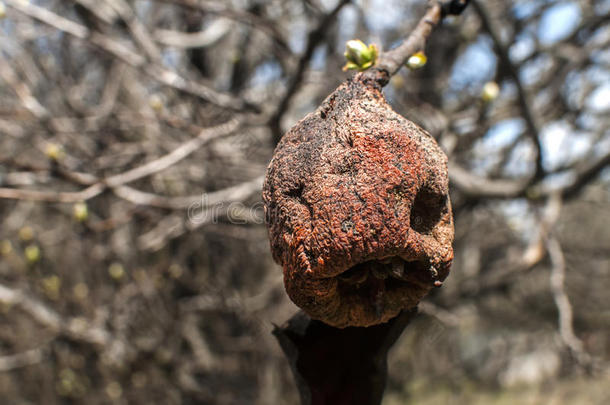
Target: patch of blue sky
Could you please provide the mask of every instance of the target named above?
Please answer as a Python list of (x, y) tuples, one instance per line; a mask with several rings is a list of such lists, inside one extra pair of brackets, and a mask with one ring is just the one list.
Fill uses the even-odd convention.
[(169, 48), (165, 48), (161, 54), (161, 59), (163, 64), (168, 67), (175, 68), (179, 65), (182, 53), (176, 49)]
[(537, 234), (531, 231), (532, 225), (536, 218), (529, 202), (525, 199), (511, 199), (513, 200), (499, 201), (495, 204), (494, 204), (497, 211), (503, 214), (506, 219), (507, 223), (516, 235), (520, 236), (523, 242), (526, 243), (530, 242)]
[(468, 88), (480, 91), (482, 84), (492, 79), (495, 74), (497, 64), (497, 60), (493, 51), (490, 38), (480, 35), (476, 42), (468, 46), (462, 54), (458, 58), (452, 69), (450, 76), (450, 86), (452, 90), (463, 90)]
[(544, 72), (552, 67), (552, 58), (548, 55), (542, 54), (526, 62), (523, 66), (519, 71), (519, 76), (522, 83), (527, 86), (532, 85), (538, 82), (540, 77)]
[(561, 90), (565, 98), (566, 102), (571, 108), (576, 109), (581, 109), (584, 95), (584, 88), (583, 84), (584, 82), (583, 73), (579, 71), (570, 71), (567, 75)]
[(302, 18), (296, 20), (291, 24), (290, 29), (290, 34), (288, 40), (288, 44), (292, 51), (297, 54), (301, 54), (305, 50), (308, 33), (308, 26), (306, 20)]
[[(600, 50), (595, 50), (590, 53), (589, 58), (593, 63), (597, 64), (606, 65), (610, 65), (610, 49), (598, 49)], [(610, 37), (610, 32), (609, 35)]]
[(481, 151), (476, 151), (475, 156), (471, 163), (471, 169), (474, 174), (485, 177), (490, 170), (500, 162), (500, 156), (497, 154), (481, 153)]
[(587, 79), (593, 83), (598, 85), (610, 82), (610, 71), (604, 67), (595, 65), (591, 65), (586, 71)]
[(504, 167), (505, 173), (506, 173), (513, 177), (524, 177), (530, 174), (533, 169), (533, 160), (534, 150), (531, 142), (525, 140), (519, 142), (512, 150), (510, 155)]
[[(60, 45), (62, 38), (66, 35), (64, 32), (57, 30), (47, 31), (46, 35), (41, 35), (35, 38), (33, 42), (40, 52), (44, 54), (56, 54), (59, 50)], [(73, 51), (74, 53), (79, 52), (77, 51)]]
[(606, 14), (610, 12), (610, 0), (598, 0), (594, 2), (594, 12), (599, 15), (601, 15)]
[(327, 53), (327, 46), (318, 46), (315, 50), (312, 56), (310, 67), (313, 70), (322, 70), (326, 67)]
[(575, 124), (579, 129), (587, 131), (594, 131), (599, 124), (600, 119), (593, 114), (586, 112), (582, 112), (576, 117)]
[(489, 151), (497, 151), (513, 143), (524, 130), (525, 126), (523, 119), (518, 118), (509, 119), (503, 120), (493, 125), (487, 132), (481, 140), (480, 143), (482, 147)]
[(543, 155), (543, 165), (546, 170), (554, 170), (575, 160), (585, 155), (591, 149), (591, 141), (589, 137), (583, 134), (579, 134), (575, 131), (564, 121), (556, 121), (546, 126), (541, 130), (540, 139)]
[[(357, 26), (358, 13), (355, 7), (348, 5), (341, 10), (338, 16), (338, 38), (337, 45), (340, 49), (335, 50), (338, 52), (343, 52), (345, 44), (348, 40), (355, 39), (355, 30)], [(365, 37), (360, 39), (366, 42)]]
[(513, 63), (518, 63), (524, 60), (531, 55), (535, 51), (536, 45), (534, 38), (528, 34), (518, 36), (515, 42), (510, 46), (509, 50), (509, 54), (510, 58)]
[(533, 0), (535, 1), (520, 1), (515, 4), (512, 8), (512, 12), (515, 17), (519, 19), (524, 19), (528, 18), (532, 16), (544, 5), (544, 1), (539, 1)]
[(365, 15), (366, 24), (367, 26), (373, 34), (379, 34), (384, 30), (401, 28), (405, 23), (404, 13), (402, 12), (405, 7), (405, 0), (369, 0)]
[(10, 19), (10, 14), (11, 10), (7, 10), (6, 12), (6, 16), (4, 18), (0, 18), (0, 31), (7, 35), (14, 35), (15, 29), (16, 29), (16, 25), (13, 19), (11, 17)]
[(599, 157), (607, 155), (610, 151), (610, 128), (605, 128), (605, 132), (603, 137), (596, 142), (592, 152), (593, 156)]
[(518, 137), (523, 131), (525, 127), (523, 120), (519, 118), (514, 118), (501, 121), (492, 126), (482, 138), (476, 142), (474, 149), (474, 159), (472, 168), (474, 172), (480, 175), (485, 175), (491, 168), (500, 163), (502, 154), (502, 149), (508, 146), (516, 141)]
[(594, 112), (599, 113), (606, 112), (610, 112), (610, 82), (606, 82), (597, 87), (594, 91), (590, 94), (585, 103), (588, 108)]
[(538, 38), (543, 45), (550, 45), (562, 40), (569, 36), (577, 27), (581, 20), (581, 10), (579, 5), (574, 2), (561, 2), (548, 8), (542, 15), (538, 27)]
[(544, 188), (550, 190), (558, 190), (567, 186), (571, 184), (575, 179), (575, 175), (573, 171), (565, 171), (551, 174), (550, 174), (545, 177), (541, 183)]
[(253, 87), (264, 86), (280, 78), (281, 74), (281, 67), (278, 62), (265, 62), (259, 65), (255, 70), (251, 77), (250, 82), (250, 86)]

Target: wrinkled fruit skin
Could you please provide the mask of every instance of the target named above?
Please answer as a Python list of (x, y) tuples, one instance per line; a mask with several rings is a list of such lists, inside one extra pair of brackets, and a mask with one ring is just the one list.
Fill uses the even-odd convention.
[(285, 287), (290, 298), (310, 316), (335, 327), (368, 326), (388, 321), (404, 309), (412, 308), (435, 286), (440, 286), (448, 274), (453, 256), (452, 244), (454, 233), (448, 189), (447, 158), (431, 136), (418, 126), (393, 111), (384, 98), (378, 85), (359, 74), (335, 90), (316, 111), (308, 115), (283, 136), (269, 165), (263, 189), (263, 195), (273, 258), (283, 266)]

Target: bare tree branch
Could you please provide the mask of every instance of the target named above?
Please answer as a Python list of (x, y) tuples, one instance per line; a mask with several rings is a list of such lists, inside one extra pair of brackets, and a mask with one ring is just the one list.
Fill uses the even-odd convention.
[(215, 127), (203, 129), (198, 136), (184, 143), (166, 155), (140, 166), (119, 174), (105, 178), (79, 192), (62, 192), (42, 191), (8, 188), (0, 188), (0, 198), (53, 202), (72, 203), (88, 200), (100, 194), (108, 188), (116, 188), (123, 185), (164, 170), (180, 161), (211, 141), (232, 134), (242, 122), (238, 119), (233, 119), (228, 122)]
[(139, 69), (161, 83), (186, 93), (203, 99), (219, 106), (235, 110), (242, 110), (246, 109), (257, 110), (255, 106), (249, 104), (242, 99), (216, 91), (200, 83), (186, 79), (174, 72), (160, 65), (146, 63), (146, 59), (141, 55), (133, 51), (115, 39), (97, 32), (92, 32), (84, 26), (69, 20), (45, 9), (27, 2), (16, 0), (7, 0), (6, 3), (17, 10), (33, 18), (82, 40), (87, 41), (101, 48), (135, 68)]
[(23, 352), (11, 355), (0, 356), (0, 372), (5, 372), (13, 370), (19, 368), (25, 367), (39, 363), (43, 360), (44, 356), (44, 350), (41, 348), (37, 348), (29, 350)]
[(561, 246), (555, 237), (549, 237), (546, 242), (549, 255), (552, 263), (550, 281), (551, 290), (558, 312), (559, 333), (564, 343), (570, 350), (579, 363), (586, 367), (590, 366), (591, 360), (590, 356), (585, 350), (582, 340), (576, 336), (573, 327), (573, 310), (568, 296), (565, 290), (565, 283), (566, 265)]
[(326, 35), (337, 15), (343, 7), (351, 2), (351, 0), (339, 0), (335, 8), (322, 18), (316, 28), (309, 33), (306, 48), (304, 52), (299, 59), (296, 70), (291, 76), (287, 89), (279, 103), (275, 112), (269, 122), (275, 145), (282, 136), (281, 121), (291, 102), (301, 85), (305, 75), (305, 71), (313, 55), (315, 50), (324, 39)]
[(522, 115), (526, 123), (528, 130), (528, 134), (533, 143), (536, 156), (535, 160), (536, 164), (535, 171), (528, 184), (532, 184), (544, 176), (544, 169), (542, 165), (542, 149), (540, 141), (540, 131), (531, 106), (517, 69), (513, 64), (509, 57), (508, 50), (502, 42), (483, 4), (477, 0), (472, 0), (473, 7), (481, 19), (484, 28), (489, 34), (493, 41), (501, 62), (506, 68), (517, 89), (519, 103)]

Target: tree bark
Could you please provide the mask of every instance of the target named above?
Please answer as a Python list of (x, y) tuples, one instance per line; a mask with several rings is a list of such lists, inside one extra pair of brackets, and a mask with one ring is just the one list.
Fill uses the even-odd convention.
[(274, 333), (290, 363), (301, 398), (302, 405), (377, 405), (381, 403), (387, 379), (387, 353), (417, 313), (417, 307), (409, 311), (405, 311), (395, 318), (386, 323), (365, 328), (357, 327), (349, 327), (342, 329), (331, 327), (320, 321), (313, 320), (301, 311), (296, 314), (282, 327), (276, 327)]

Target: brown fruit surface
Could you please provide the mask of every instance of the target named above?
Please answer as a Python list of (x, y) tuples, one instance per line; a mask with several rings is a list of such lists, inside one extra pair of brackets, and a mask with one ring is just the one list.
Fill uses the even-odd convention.
[(435, 286), (439, 286), (448, 274), (453, 256), (452, 244), (454, 232), (448, 189), (447, 158), (435, 141), (427, 132), (395, 112), (385, 100), (378, 84), (359, 73), (335, 90), (318, 109), (305, 117), (283, 136), (269, 165), (263, 191), (272, 252), (275, 260), (283, 266), (285, 287), (290, 298), (310, 316), (336, 327), (368, 326), (388, 321), (402, 310), (414, 307)]

